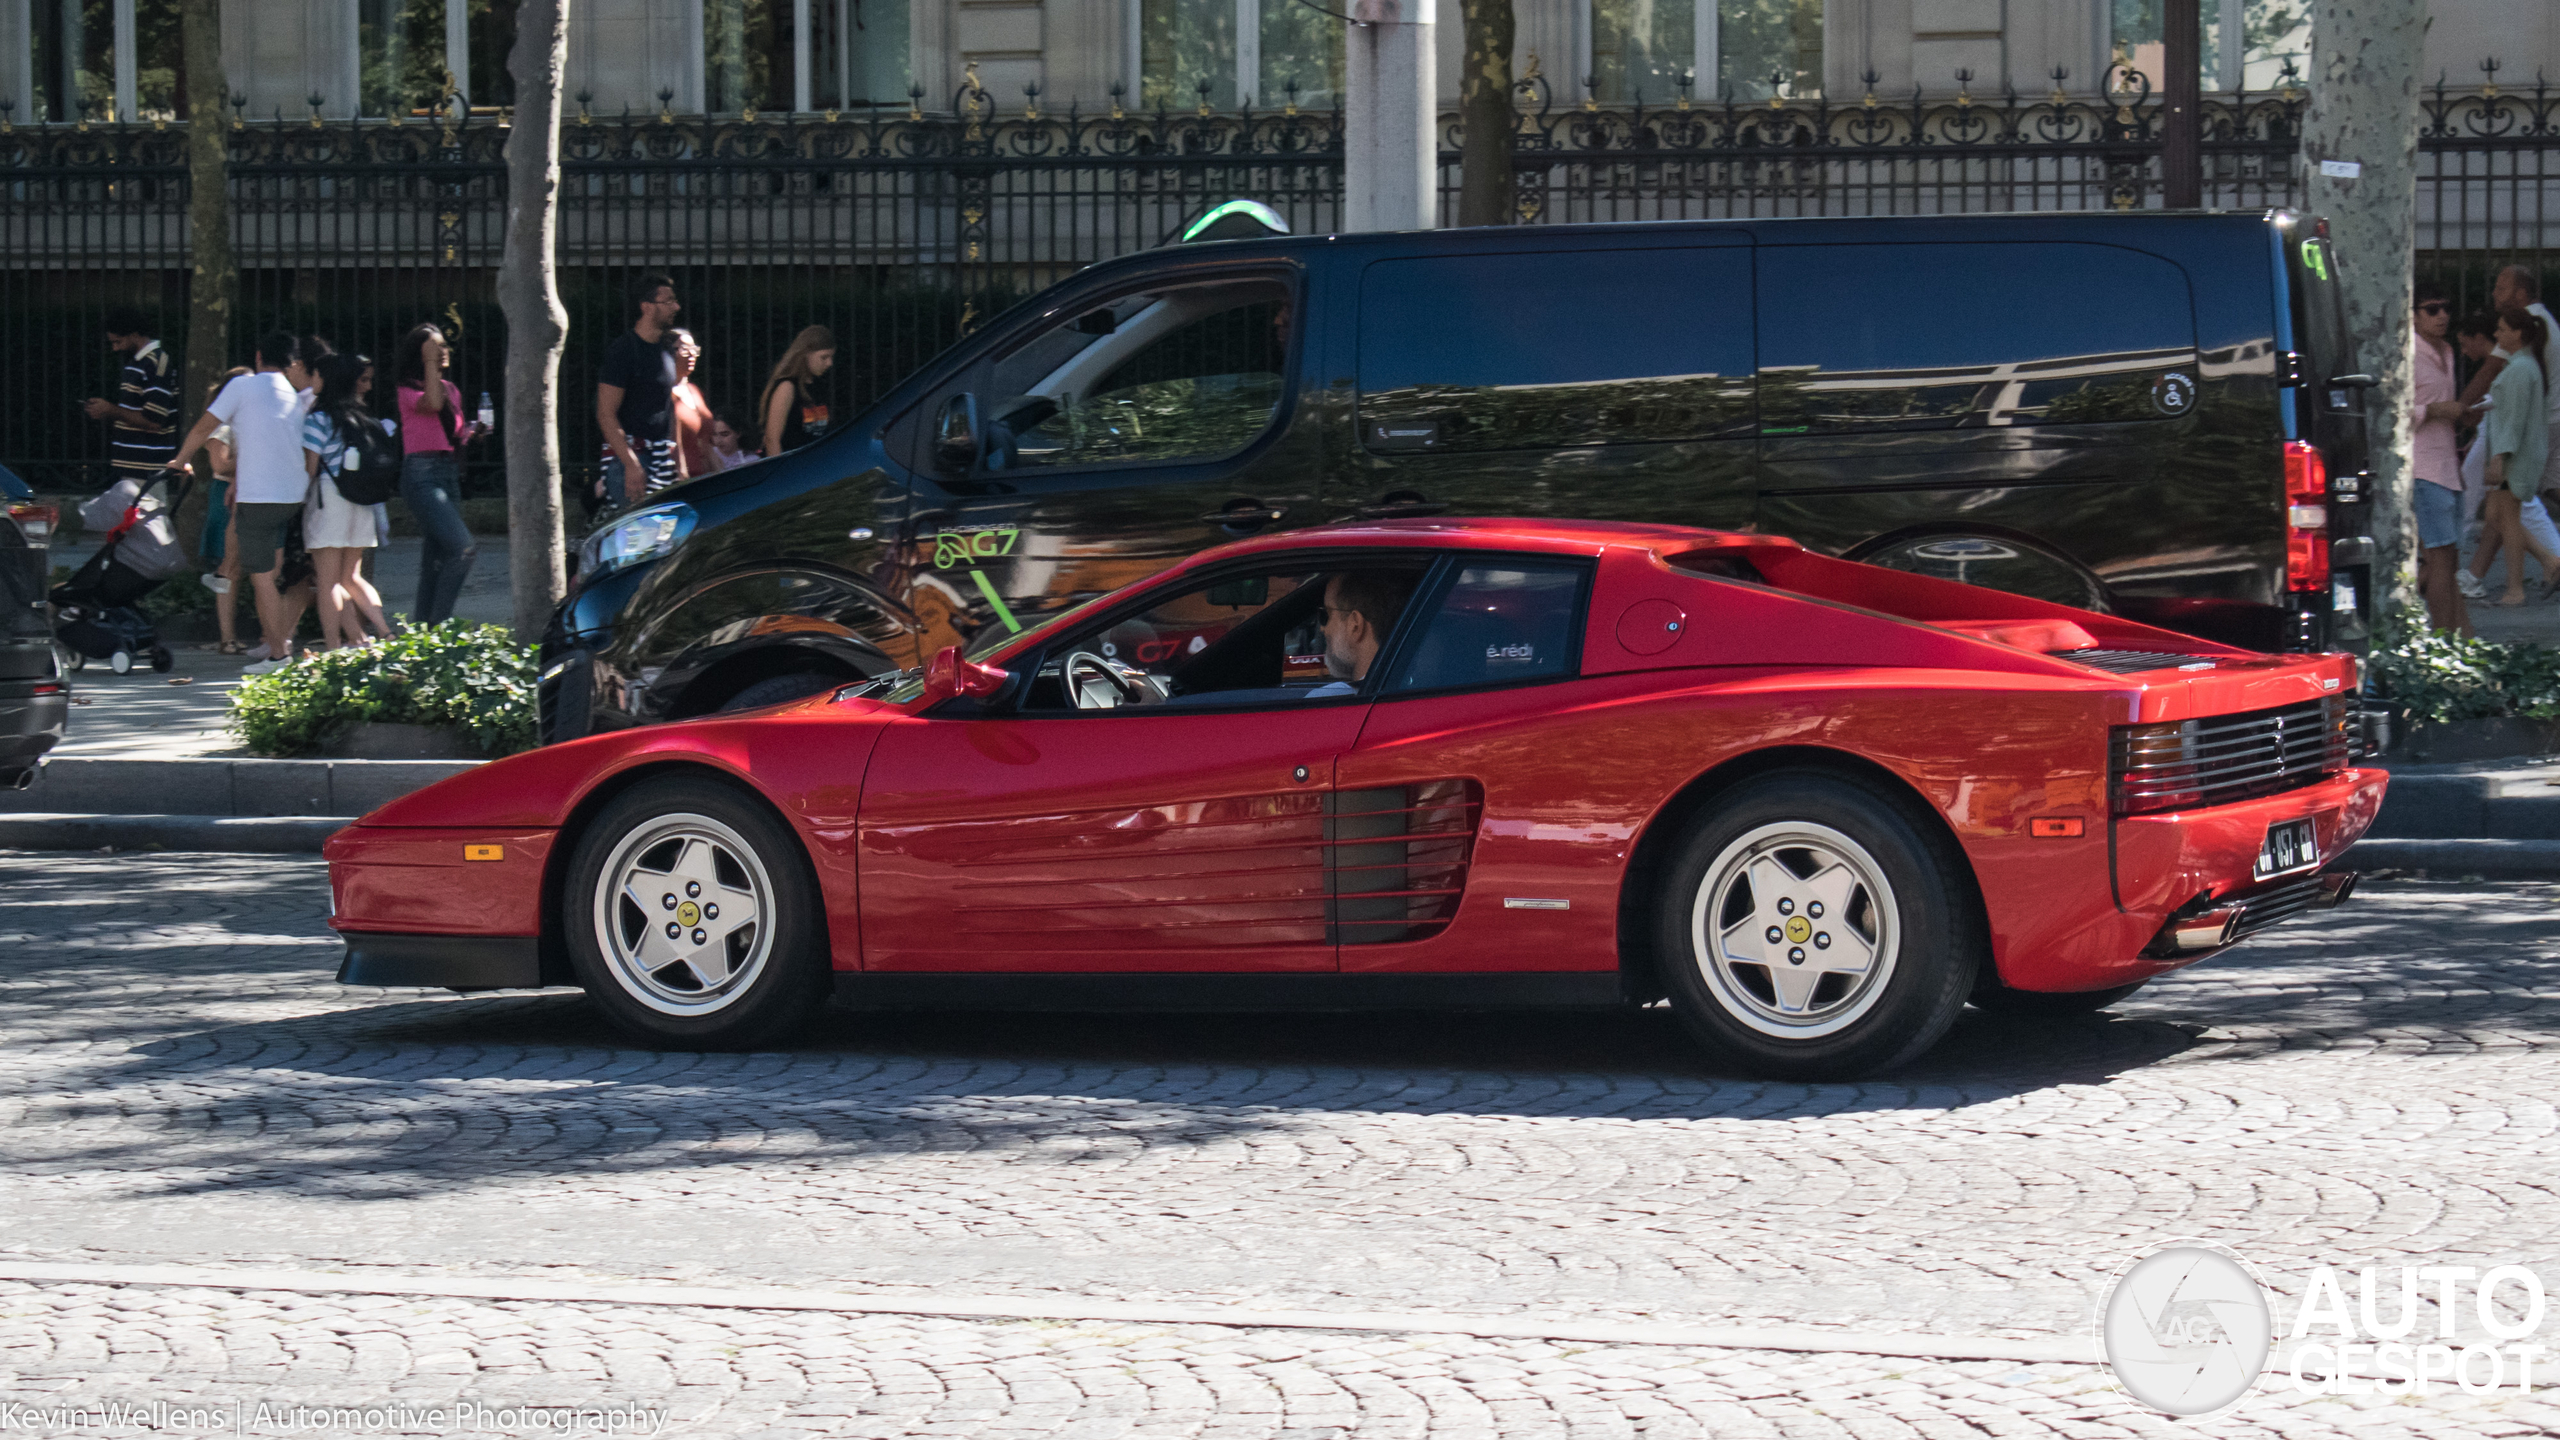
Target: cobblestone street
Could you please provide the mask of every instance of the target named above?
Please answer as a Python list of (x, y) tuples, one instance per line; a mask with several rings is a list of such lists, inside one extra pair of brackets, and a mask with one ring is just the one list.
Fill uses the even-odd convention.
[[(2089, 1340), (2108, 1277), (2151, 1244), (2200, 1237), (2248, 1257), (2290, 1318), (2313, 1266), (2560, 1264), (2560, 885), (2373, 879), (2345, 909), (2294, 922), (2092, 1018), (1966, 1017), (1948, 1043), (1909, 1070), (1867, 1085), (1805, 1086), (1737, 1080), (1700, 1061), (1661, 1009), (1616, 1016), (841, 1017), (787, 1054), (657, 1054), (618, 1043), (578, 998), (340, 989), (316, 858), (0, 854), (0, 1275), (34, 1266), (193, 1266), (176, 1284), (0, 1278), (0, 1402), (41, 1433), (43, 1412), (88, 1405), (631, 1405), (666, 1412), (665, 1434), (1268, 1437), (2173, 1434), (2115, 1391)], [(2534, 1392), (2307, 1398), (2276, 1378), (2213, 1435), (2527, 1435), (2560, 1431), (2539, 1374)], [(324, 1272), (362, 1293), (220, 1282), (220, 1270)], [(548, 1298), (582, 1286), (706, 1287), (666, 1303)], [(815, 1308), (759, 1308), (709, 1288), (805, 1292)], [(1673, 1343), (1680, 1328), (1735, 1331), (1732, 1344)], [(2533, 1337), (2560, 1353), (2560, 1315)]]

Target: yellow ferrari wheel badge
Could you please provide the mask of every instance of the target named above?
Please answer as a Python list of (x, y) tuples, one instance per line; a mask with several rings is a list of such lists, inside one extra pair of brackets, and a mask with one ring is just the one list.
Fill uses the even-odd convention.
[(1813, 928), (1806, 918), (1800, 915), (1788, 918), (1783, 930), (1789, 943), (1802, 944), (1810, 938)]
[(676, 918), (679, 924), (690, 927), (696, 924), (700, 916), (700, 907), (694, 902), (689, 900), (680, 903), (676, 910)]

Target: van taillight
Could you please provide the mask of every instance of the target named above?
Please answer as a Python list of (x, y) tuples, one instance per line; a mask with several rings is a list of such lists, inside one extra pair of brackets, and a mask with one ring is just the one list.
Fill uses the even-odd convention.
[(21, 502), (8, 504), (7, 510), (31, 548), (47, 548), (58, 520), (58, 507)]
[(2331, 583), (2327, 529), (2327, 476), (2321, 452), (2307, 441), (2289, 441), (2284, 446), (2288, 589), (2293, 592), (2325, 592)]

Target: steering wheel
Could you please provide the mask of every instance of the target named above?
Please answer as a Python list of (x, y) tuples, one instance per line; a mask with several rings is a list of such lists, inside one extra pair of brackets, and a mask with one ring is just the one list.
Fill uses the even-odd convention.
[(1078, 709), (1095, 709), (1160, 703), (1171, 695), (1168, 687), (1151, 673), (1116, 661), (1089, 650), (1074, 650), (1062, 658), (1060, 674), (1061, 683), (1071, 703)]

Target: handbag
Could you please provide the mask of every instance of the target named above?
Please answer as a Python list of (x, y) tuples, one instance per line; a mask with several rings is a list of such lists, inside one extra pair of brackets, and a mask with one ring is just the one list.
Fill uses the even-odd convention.
[(362, 420), (349, 421), (342, 419), (336, 423), (342, 447), (337, 468), (331, 478), (339, 493), (351, 503), (365, 507), (386, 502), (397, 489), (399, 460), (386, 435), (375, 424)]

